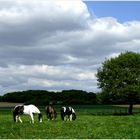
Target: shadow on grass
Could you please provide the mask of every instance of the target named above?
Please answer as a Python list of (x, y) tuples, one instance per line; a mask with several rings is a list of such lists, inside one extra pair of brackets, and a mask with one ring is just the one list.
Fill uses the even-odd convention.
[(114, 113), (113, 116), (127, 116), (131, 114), (128, 113)]
[[(99, 112), (101, 113), (90, 113), (90, 115), (99, 116), (129, 116), (131, 114), (127, 113), (105, 113)], [(133, 115), (132, 113), (131, 115)]]

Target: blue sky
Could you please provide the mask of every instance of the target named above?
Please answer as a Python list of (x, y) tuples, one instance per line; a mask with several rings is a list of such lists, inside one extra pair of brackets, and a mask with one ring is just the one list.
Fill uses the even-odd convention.
[(123, 22), (135, 20), (140, 20), (140, 1), (85, 1), (86, 5), (87, 5), (90, 12), (95, 14), (98, 18), (103, 17), (108, 17), (108, 16), (116, 18), (119, 22)]

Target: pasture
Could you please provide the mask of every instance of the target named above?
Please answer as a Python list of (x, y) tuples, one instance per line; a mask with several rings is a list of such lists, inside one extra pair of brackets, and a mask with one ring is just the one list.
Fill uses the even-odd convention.
[(0, 139), (118, 139), (116, 138), (123, 139), (139, 139), (140, 137), (140, 117), (139, 108), (135, 108), (134, 112), (138, 112), (134, 114), (135, 115), (111, 115), (111, 112), (118, 112), (119, 113), (124, 111), (124, 114), (125, 114), (126, 109), (125, 107), (107, 106), (74, 106), (75, 109), (77, 113), (77, 118), (75, 121), (71, 122), (65, 122), (61, 121), (59, 111), (60, 106), (57, 106), (57, 111), (58, 115), (57, 120), (52, 121), (48, 121), (45, 114), (44, 107), (40, 107), (43, 114), (43, 122), (41, 123), (38, 122), (37, 116), (35, 116), (35, 123), (30, 125), (29, 120), (30, 120), (29, 116), (24, 116), (26, 115), (21, 116), (23, 123), (17, 123), (13, 122), (13, 120), (11, 108), (7, 108), (3, 107), (0, 110)]

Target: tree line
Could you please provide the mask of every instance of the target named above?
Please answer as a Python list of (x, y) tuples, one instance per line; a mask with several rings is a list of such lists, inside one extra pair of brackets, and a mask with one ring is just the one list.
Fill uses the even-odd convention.
[(44, 90), (26, 90), (28, 91), (23, 91), (13, 92), (5, 94), (4, 95), (0, 97), (0, 101), (7, 102), (15, 102), (29, 104), (41, 105), (48, 104), (52, 103), (53, 104), (70, 105), (68, 104), (97, 104), (97, 98), (95, 93), (83, 91), (81, 90), (64, 90), (60, 92), (56, 92)]
[(81, 90), (65, 90), (58, 92), (49, 91), (45, 90), (29, 90), (25, 91), (19, 91), (15, 92), (7, 93), (2, 96), (0, 96), (0, 101), (3, 102), (13, 102), (29, 104), (41, 105), (53, 103), (51, 104), (71, 105), (86, 105), (103, 104), (113, 104), (117, 102), (115, 101), (113, 101), (109, 95), (102, 93), (98, 93), (88, 92)]
[[(118, 97), (108, 93), (103, 92), (99, 93), (88, 92), (81, 90), (65, 90), (58, 92), (49, 91), (45, 90), (29, 90), (25, 91), (19, 91), (15, 92), (7, 93), (2, 96), (0, 96), (0, 101), (3, 102), (14, 102), (27, 104), (44, 105), (52, 103), (52, 104), (69, 105), (89, 105), (106, 104), (127, 104), (127, 102), (125, 99), (121, 99)], [(139, 103), (140, 101), (138, 98), (136, 103)]]

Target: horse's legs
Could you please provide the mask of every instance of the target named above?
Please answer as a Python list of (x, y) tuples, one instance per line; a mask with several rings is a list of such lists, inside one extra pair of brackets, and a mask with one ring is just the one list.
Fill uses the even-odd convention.
[(31, 121), (31, 123), (34, 123), (33, 113), (30, 113)]
[(18, 122), (18, 116), (15, 117), (16, 122)]
[(17, 115), (16, 118), (16, 122), (20, 121), (18, 122), (22, 123), (22, 121), (19, 115)]
[(47, 114), (47, 118), (49, 121), (49, 114)]
[(47, 115), (48, 121), (51, 119), (51, 114), (49, 112)]
[(22, 123), (22, 121), (20, 117), (20, 115), (18, 118), (21, 123)]
[(69, 121), (72, 121), (72, 115), (73, 114), (69, 115)]
[(51, 119), (54, 120), (54, 112), (52, 112), (51, 115)]
[(68, 120), (68, 116), (66, 114), (64, 117), (64, 121), (67, 121)]
[(49, 119), (52, 120), (52, 113), (50, 111), (49, 115)]

